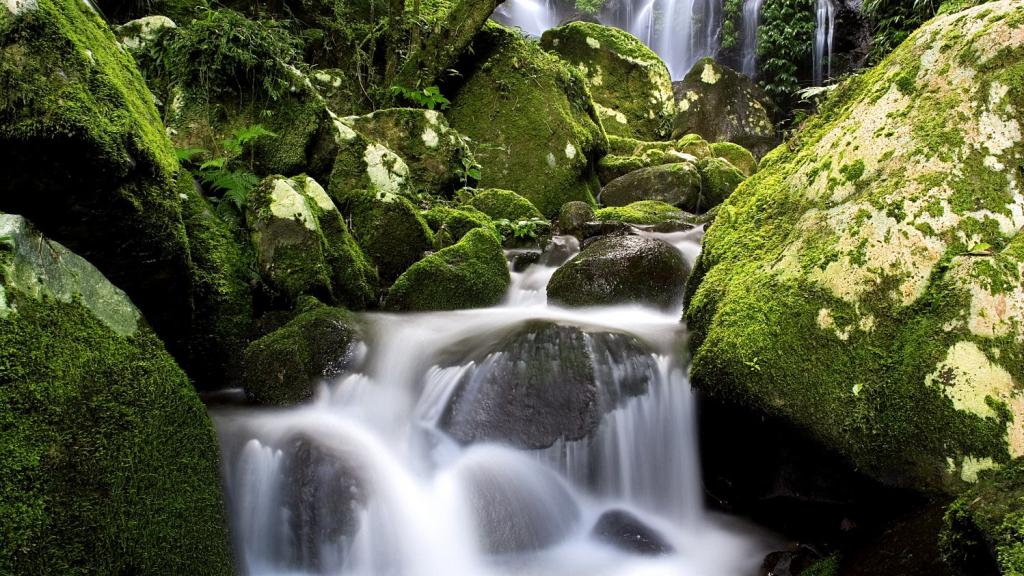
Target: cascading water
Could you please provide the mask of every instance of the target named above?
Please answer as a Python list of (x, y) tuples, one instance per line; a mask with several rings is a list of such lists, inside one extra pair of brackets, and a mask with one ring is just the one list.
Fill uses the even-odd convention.
[(816, 0), (816, 23), (815, 40), (813, 56), (814, 76), (814, 82), (816, 86), (822, 86), (827, 80), (831, 79), (831, 63), (836, 13), (836, 7), (832, 0)]
[[(716, 54), (724, 0), (611, 0), (597, 17), (602, 23), (628, 31), (654, 50), (665, 62), (673, 79), (681, 79), (698, 60)], [(556, 26), (561, 18), (570, 14), (559, 14), (556, 5), (550, 0), (543, 4), (536, 0), (507, 0), (494, 14), (500, 21), (519, 28), (532, 35), (540, 35), (548, 28)]]
[(750, 78), (755, 78), (757, 74), (757, 47), (761, 8), (764, 0), (745, 0), (743, 5), (742, 20), (742, 30), (741, 71)]
[[(629, 305), (570, 311), (546, 305), (544, 289), (556, 267), (580, 248), (574, 238), (559, 237), (538, 263), (514, 274), (506, 304), (489, 309), (404, 315), (364, 314), (372, 331), (358, 357), (359, 371), (322, 386), (311, 404), (286, 410), (219, 408), (213, 414), (221, 439), (236, 551), (247, 574), (336, 574), (348, 576), (485, 576), (589, 574), (612, 576), (678, 575), (717, 576), (753, 574), (767, 549), (764, 535), (703, 509), (693, 401), (681, 352), (685, 331), (678, 315)], [(506, 403), (517, 402), (538, 377), (556, 388), (534, 394), (567, 394), (554, 404), (573, 403), (582, 389), (595, 391), (579, 405), (593, 409), (594, 422), (580, 421), (582, 433), (546, 439), (551, 427), (571, 429), (570, 422), (543, 417), (550, 404), (526, 404), (534, 417), (507, 419)], [(692, 264), (699, 249), (699, 231), (649, 235), (675, 245)], [(625, 547), (613, 543), (622, 530), (630, 535)], [(588, 359), (581, 370), (574, 360), (578, 352)]]

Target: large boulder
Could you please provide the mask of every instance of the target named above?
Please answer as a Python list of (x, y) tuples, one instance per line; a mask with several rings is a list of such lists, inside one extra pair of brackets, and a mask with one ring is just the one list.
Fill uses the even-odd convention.
[(435, 249), (439, 250), (457, 243), (466, 233), (475, 228), (485, 228), (497, 234), (497, 229), (490, 217), (471, 206), (462, 206), (454, 208), (448, 206), (438, 205), (421, 214), (433, 233)]
[(875, 479), (900, 487), (954, 491), (975, 480), (980, 469), (995, 467), (1024, 452), (1024, 408), (1016, 391), (1024, 382), (1024, 235), (1024, 199), (1019, 172), (1024, 156), (1024, 89), (1018, 80), (1024, 63), (1024, 7), (1014, 2), (992, 2), (980, 8), (938, 18), (911, 36), (884, 64), (842, 84), (788, 146), (777, 148), (722, 206), (704, 238), (703, 251), (690, 284), (687, 316), (693, 353), (693, 384), (715, 398), (761, 411), (797, 427)]
[(478, 227), (469, 231), (455, 244), (428, 256), (413, 265), (394, 282), (385, 301), (385, 309), (423, 311), (487, 307), (499, 303), (504, 296), (510, 283), (510, 277), (500, 240), (493, 229)]
[(619, 405), (625, 398), (644, 394), (656, 369), (652, 358), (639, 341), (631, 336), (601, 332), (589, 333), (579, 328), (543, 321), (534, 321), (520, 327), (465, 359), (473, 365), (456, 387), (441, 417), (440, 427), (462, 444), (485, 441), (499, 441), (519, 448), (540, 449), (549, 447), (557, 441), (575, 441), (591, 437), (597, 429), (603, 414)]
[(499, 189), (484, 189), (476, 191), (466, 203), (494, 219), (506, 219), (512, 221), (521, 221), (536, 218), (540, 219), (544, 217), (531, 202), (515, 192)]
[(689, 266), (677, 250), (663, 241), (637, 236), (605, 236), (591, 243), (576, 256), (557, 270), (550, 280), (547, 289), (548, 298), (553, 303), (575, 307), (633, 303), (667, 309), (680, 304)]
[(240, 341), (252, 304), (246, 282), (250, 262), (218, 247), (231, 234), (194, 192), (190, 176), (181, 172), (150, 93), (130, 56), (118, 44), (108, 26), (87, 3), (69, 0), (41, 0), (30, 2), (6, 2), (0, 12), (0, 150), (9, 165), (18, 167), (0, 180), (0, 210), (25, 215), (45, 233), (89, 260), (132, 297), (173, 353), (199, 382), (224, 383), (232, 357), (241, 355), (233, 346), (196, 346), (196, 342)]
[(366, 257), (352, 238), (339, 211), (321, 186), (313, 179), (303, 176), (290, 179), (274, 175), (265, 179), (249, 196), (246, 219), (261, 274), (270, 287), (288, 303), (293, 303), (301, 294), (312, 294), (331, 302), (340, 302), (356, 307), (364, 307), (375, 300), (376, 276)]
[(96, 268), (58, 243), (41, 235), (21, 216), (0, 215), (0, 427), (0, 508), (3, 512), (0, 572), (12, 574), (176, 573), (187, 574), (233, 574), (220, 486), (217, 439), (203, 407), (190, 384), (124, 292), (112, 285)]
[(647, 140), (666, 139), (671, 133), (675, 104), (669, 71), (657, 54), (632, 35), (620, 29), (595, 23), (577, 21), (546, 31), (541, 38), (541, 46), (576, 67), (587, 81), (605, 128), (610, 134)]
[(474, 183), (468, 172), (475, 162), (466, 142), (462, 135), (450, 128), (446, 119), (440, 112), (433, 110), (401, 108), (379, 110), (368, 115), (344, 117), (339, 120), (373, 141), (382, 144), (399, 155), (409, 169), (410, 193), (449, 197), (460, 187)]
[(703, 197), (701, 174), (694, 165), (688, 162), (678, 162), (636, 170), (611, 181), (602, 190), (599, 201), (606, 206), (620, 207), (644, 200), (655, 200), (669, 204), (694, 213), (706, 211), (710, 207)]
[(683, 80), (673, 84), (677, 111), (673, 123), (672, 138), (679, 138), (687, 134), (698, 134), (706, 140), (713, 142), (726, 141), (738, 144), (748, 149), (757, 157), (763, 156), (777, 143), (774, 126), (768, 108), (768, 100), (752, 80), (716, 62), (709, 57), (697, 62)]
[(338, 375), (351, 366), (356, 357), (357, 344), (361, 341), (361, 329), (353, 314), (343, 309), (326, 306), (312, 299), (304, 299), (299, 305), (296, 316), (285, 325), (248, 345), (245, 355), (243, 382), (247, 395), (257, 402), (265, 405), (286, 406), (309, 400), (319, 382)]
[(452, 127), (473, 139), (477, 161), (482, 167), (481, 186), (514, 190), (528, 199), (547, 217), (554, 216), (563, 203), (572, 200), (592, 201), (598, 187), (593, 167), (606, 148), (607, 140), (584, 81), (576, 71), (512, 31), (492, 22), (487, 24), (473, 42), (473, 67), (464, 71), (465, 79), (451, 95), (452, 104), (447, 113)]

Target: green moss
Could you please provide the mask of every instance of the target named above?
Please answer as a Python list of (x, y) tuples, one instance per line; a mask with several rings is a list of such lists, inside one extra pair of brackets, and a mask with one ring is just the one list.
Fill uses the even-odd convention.
[(595, 102), (607, 110), (603, 124), (608, 133), (648, 140), (654, 140), (669, 137), (675, 108), (670, 76), (667, 67), (654, 52), (632, 35), (619, 29), (588, 22), (577, 21), (546, 31), (541, 39), (541, 46), (576, 67), (587, 81)]
[(703, 186), (702, 191), (704, 202), (703, 210), (719, 205), (734, 192), (737, 187), (746, 179), (742, 171), (723, 158), (709, 158), (699, 163), (699, 169)]
[(545, 216), (553, 216), (565, 201), (576, 200), (591, 202), (598, 186), (593, 169), (594, 160), (604, 153), (607, 142), (587, 87), (580, 75), (512, 31), (490, 22), (477, 36), (473, 46), (474, 64), (464, 80), (451, 94), (452, 106), (447, 115), (452, 127), (471, 138), (475, 144), (474, 154), (482, 167), (481, 186), (515, 190), (532, 202)]
[(631, 156), (640, 155), (650, 150), (658, 150), (666, 152), (674, 148), (675, 143), (671, 141), (645, 141), (632, 138), (613, 135), (608, 135), (608, 153), (623, 156)]
[(262, 405), (289, 406), (309, 400), (313, 395), (315, 387), (320, 381), (337, 375), (345, 369), (352, 358), (353, 347), (361, 338), (361, 329), (354, 315), (344, 309), (329, 307), (311, 299), (300, 302), (297, 315), (284, 326), (251, 343), (245, 351), (244, 384), (247, 394)]
[(816, 562), (802, 572), (800, 576), (839, 576), (840, 572), (840, 564), (839, 559), (834, 555)]
[(647, 225), (680, 220), (686, 215), (683, 211), (671, 205), (658, 201), (649, 200), (636, 202), (623, 207), (608, 207), (597, 210), (594, 214), (595, 218), (600, 221), (619, 221), (634, 224)]
[(751, 176), (757, 172), (757, 162), (753, 155), (747, 150), (740, 145), (729, 142), (718, 142), (710, 145), (711, 154), (715, 157), (723, 159), (727, 161), (742, 172), (745, 177)]
[(1001, 471), (984, 473), (978, 485), (960, 496), (947, 510), (944, 528), (940, 538), (940, 544), (945, 560), (951, 565), (965, 574), (997, 573), (1002, 574), (1018, 574), (1024, 572), (1024, 461), (1018, 459)]
[(442, 206), (438, 206), (422, 213), (423, 218), (430, 228), (434, 235), (434, 247), (439, 250), (456, 243), (469, 231), (476, 228), (484, 228), (498, 234), (489, 216), (471, 206), (464, 206), (460, 208), (453, 208)]
[(712, 150), (710, 145), (700, 134), (685, 134), (676, 141), (675, 148), (682, 152), (693, 156), (700, 160), (712, 157)]
[(513, 191), (497, 189), (484, 189), (476, 191), (467, 203), (493, 219), (506, 219), (511, 221), (528, 220), (532, 218), (544, 218), (538, 209), (528, 200)]
[(0, 318), (0, 462), (0, 514), (5, 519), (0, 528), (0, 572), (15, 574), (116, 574), (139, 573), (232, 574), (232, 565), (220, 488), (216, 436), (202, 406), (185, 376), (149, 329), (143, 326), (134, 336), (119, 336), (79, 303), (27, 298), (16, 290), (6, 294), (17, 305), (17, 313)]
[(477, 228), (470, 231), (456, 244), (430, 255), (413, 265), (395, 281), (385, 301), (385, 308), (393, 310), (425, 311), (430, 310), (449, 310), (492, 306), (500, 302), (509, 286), (510, 278), (499, 238), (495, 233), (484, 228)]

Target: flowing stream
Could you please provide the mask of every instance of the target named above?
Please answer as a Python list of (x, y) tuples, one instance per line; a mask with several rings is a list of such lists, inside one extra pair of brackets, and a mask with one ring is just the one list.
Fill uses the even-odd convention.
[[(686, 333), (678, 315), (629, 305), (569, 311), (546, 304), (545, 287), (558, 265), (578, 250), (576, 239), (559, 236), (540, 262), (515, 273), (505, 304), (488, 309), (416, 314), (364, 314), (370, 334), (356, 356), (361, 369), (322, 386), (311, 404), (289, 409), (219, 408), (212, 410), (221, 440), (233, 535), (239, 562), (247, 574), (335, 574), (357, 576), (565, 576), (728, 576), (753, 575), (773, 541), (741, 521), (703, 509), (694, 404), (682, 352)], [(595, 408), (596, 420), (544, 417), (550, 406), (526, 403), (534, 417), (509, 418), (505, 403), (495, 402), (494, 389), (507, 391), (514, 397), (539, 379), (557, 387), (563, 379), (598, 392), (581, 406)], [(648, 234), (676, 246), (692, 264), (699, 250), (699, 230), (672, 234)], [(586, 434), (550, 434), (592, 425)], [(559, 403), (573, 404), (573, 388)], [(479, 437), (470, 444), (456, 442), (467, 435)], [(582, 353), (590, 360), (579, 364), (573, 353)]]

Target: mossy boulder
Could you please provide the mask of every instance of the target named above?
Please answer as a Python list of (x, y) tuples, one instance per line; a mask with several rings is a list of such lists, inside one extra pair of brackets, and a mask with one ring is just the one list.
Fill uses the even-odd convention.
[(742, 173), (744, 177), (749, 177), (757, 172), (757, 161), (751, 152), (739, 145), (729, 142), (718, 142), (710, 145), (710, 151), (712, 156), (723, 159), (731, 164), (738, 169)]
[(1016, 459), (1002, 470), (985, 472), (980, 477), (978, 484), (960, 496), (948, 509), (945, 516), (945, 524), (940, 540), (944, 560), (960, 574), (969, 575), (1012, 575), (1024, 573), (1024, 460)]
[[(133, 60), (118, 43), (107, 25), (87, 3), (65, 0), (41, 0), (37, 2), (6, 3), (0, 12), (0, 151), (8, 163), (19, 168), (0, 180), (0, 210), (24, 215), (48, 235), (94, 263), (109, 279), (129, 294), (176, 357), (200, 383), (222, 383), (224, 359), (241, 353), (222, 348), (195, 346), (194, 342), (220, 337), (197, 331), (216, 326), (216, 330), (247, 322), (246, 262), (226, 256), (232, 249), (220, 250), (220, 243), (230, 238), (223, 223), (193, 200), (190, 177), (181, 172), (150, 93)], [(234, 302), (224, 307), (218, 301), (222, 296)], [(241, 317), (220, 319), (219, 313)]]
[(494, 219), (506, 219), (512, 221), (528, 220), (532, 218), (544, 218), (543, 214), (527, 199), (512, 191), (492, 188), (477, 190), (466, 203)]
[(714, 398), (764, 412), (794, 426), (841, 455), (868, 476), (891, 485), (923, 490), (959, 491), (979, 473), (1024, 454), (1024, 409), (1017, 395), (1024, 380), (1024, 237), (1024, 198), (1019, 171), (1024, 158), (1024, 83), (1024, 7), (1015, 2), (997, 2), (932, 20), (878, 66), (841, 84), (787, 146), (778, 148), (765, 158), (760, 171), (742, 184), (721, 206), (704, 239), (703, 251), (687, 291), (693, 384)]
[(616, 221), (639, 225), (651, 225), (683, 221), (687, 215), (684, 211), (672, 205), (656, 200), (643, 200), (621, 207), (606, 207), (595, 211), (594, 216), (596, 220), (606, 222)]
[(594, 209), (588, 203), (577, 201), (565, 203), (561, 208), (557, 219), (558, 223), (558, 227), (561, 233), (576, 236), (582, 235), (586, 224), (595, 219)]
[(597, 169), (600, 183), (605, 186), (616, 179), (641, 169), (683, 162), (694, 164), (698, 161), (697, 157), (671, 149), (665, 150), (657, 149), (650, 149), (642, 152), (638, 155), (623, 156), (610, 154), (602, 157), (598, 164)]
[(393, 310), (420, 311), (477, 308), (495, 305), (502, 300), (510, 284), (510, 277), (500, 240), (495, 232), (486, 228), (473, 228), (458, 243), (428, 256), (413, 265), (393, 283), (383, 307)]
[(624, 304), (637, 304), (665, 309), (680, 305), (687, 276), (690, 272), (689, 266), (678, 251), (663, 241), (635, 236), (605, 236), (591, 243), (555, 272), (547, 287), (548, 298), (552, 303), (573, 307)]
[(205, 0), (150, 0), (146, 2), (127, 2), (123, 0), (97, 0), (95, 4), (109, 21), (117, 23), (128, 23), (149, 17), (158, 16), (167, 17), (176, 22), (184, 24), (201, 15), (203, 11), (209, 9), (209, 3)]
[(671, 79), (668, 69), (657, 55), (634, 36), (620, 29), (595, 23), (577, 21), (545, 31), (541, 39), (541, 46), (577, 68), (586, 80), (608, 133), (647, 140), (666, 139), (671, 133), (671, 126), (675, 108)]
[(454, 208), (446, 206), (437, 206), (421, 214), (433, 233), (434, 247), (440, 249), (455, 244), (469, 231), (476, 228), (483, 228), (498, 233), (490, 217), (471, 206), (463, 206), (459, 208)]
[(703, 160), (713, 156), (710, 144), (698, 134), (689, 133), (684, 135), (674, 142), (673, 147), (683, 153), (691, 155), (695, 157), (699, 160)]
[(432, 196), (451, 197), (455, 190), (466, 184), (469, 179), (468, 170), (475, 162), (466, 142), (462, 135), (450, 128), (446, 119), (440, 112), (433, 110), (404, 108), (383, 109), (363, 116), (344, 117), (339, 120), (374, 142), (382, 144), (402, 158), (409, 170), (410, 193)]
[(0, 510), (4, 519), (0, 534), (0, 572), (11, 574), (95, 574), (132, 573), (233, 574), (233, 568), (220, 486), (217, 439), (212, 426), (186, 375), (180, 370), (124, 292), (112, 285), (97, 269), (56, 242), (42, 236), (21, 216), (0, 215), (0, 421), (5, 432), (0, 436)]
[(355, 316), (347, 310), (324, 305), (314, 299), (302, 299), (297, 308), (297, 315), (285, 325), (253, 342), (248, 347), (245, 354), (243, 382), (247, 395), (260, 404), (278, 406), (288, 406), (310, 400), (318, 383), (342, 373), (353, 364), (362, 335), (361, 328)]
[(699, 208), (692, 211), (700, 213), (719, 205), (734, 192), (737, 188), (746, 178), (742, 171), (723, 158), (709, 158), (699, 162), (699, 169), (702, 185), (702, 196)]
[(305, 176), (289, 179), (279, 176), (267, 177), (250, 195), (246, 220), (261, 274), (271, 289), (287, 303), (293, 303), (301, 294), (312, 294), (331, 302), (344, 302), (363, 307), (374, 301), (375, 277), (370, 264), (349, 233), (344, 221), (334, 203), (316, 181)]
[(670, 164), (645, 168), (631, 172), (608, 183), (602, 190), (599, 201), (606, 206), (621, 207), (644, 200), (655, 200), (678, 207), (690, 212), (701, 212), (708, 208), (702, 193), (702, 181), (701, 174), (694, 165), (688, 162), (678, 162)]
[(450, 94), (452, 104), (447, 113), (451, 126), (474, 141), (476, 159), (482, 167), (481, 186), (514, 190), (529, 200), (547, 217), (553, 217), (564, 202), (575, 200), (591, 202), (598, 188), (594, 168), (597, 158), (604, 154), (607, 141), (588, 89), (580, 74), (513, 31), (491, 22), (484, 27), (474, 40), (472, 64), (463, 69), (465, 79)]
[(687, 134), (698, 134), (705, 140), (713, 142), (728, 141), (741, 145), (760, 157), (767, 153), (777, 143), (766, 97), (751, 79), (708, 58), (704, 58), (696, 63), (683, 80), (673, 84), (676, 101), (676, 115), (673, 121), (672, 138), (679, 138)]

